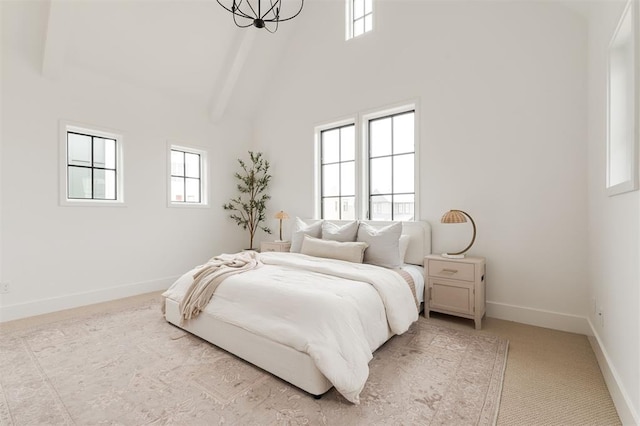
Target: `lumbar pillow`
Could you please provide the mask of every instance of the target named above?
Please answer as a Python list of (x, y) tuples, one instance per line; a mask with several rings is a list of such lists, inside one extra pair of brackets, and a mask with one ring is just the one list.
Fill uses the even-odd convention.
[(366, 242), (369, 246), (365, 252), (364, 263), (368, 263), (391, 268), (398, 268), (401, 264), (399, 241), (402, 230), (402, 223), (398, 222), (381, 228), (376, 228), (363, 221), (358, 228), (357, 241), (362, 242)]
[(352, 242), (356, 240), (357, 231), (358, 229), (358, 221), (353, 221), (343, 225), (342, 226), (337, 224), (326, 221), (322, 222), (322, 239), (326, 240), (330, 240), (342, 242)]
[(305, 235), (303, 241), (301, 251), (302, 254), (318, 257), (334, 259), (357, 263), (362, 263), (365, 251), (368, 245), (363, 242), (341, 242), (329, 240), (324, 240), (315, 238)]
[(323, 221), (314, 221), (309, 224), (304, 221), (298, 217), (296, 217), (292, 234), (290, 252), (299, 253), (301, 249), (302, 243), (305, 235), (311, 236), (315, 238), (321, 238), (322, 226)]

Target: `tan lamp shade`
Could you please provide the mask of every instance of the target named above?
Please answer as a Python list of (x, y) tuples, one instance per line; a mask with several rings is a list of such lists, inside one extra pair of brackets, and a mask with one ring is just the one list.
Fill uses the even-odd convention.
[(469, 214), (463, 211), (459, 210), (450, 210), (443, 215), (441, 219), (441, 223), (449, 224), (456, 223), (467, 223), (467, 218), (471, 221), (473, 228), (473, 235), (471, 241), (468, 246), (464, 249), (460, 251), (453, 253), (443, 253), (444, 257), (464, 258), (464, 253), (470, 249), (474, 242), (476, 237), (476, 227), (475, 223)]
[(282, 220), (285, 219), (289, 219), (289, 217), (287, 213), (281, 210), (277, 214), (276, 212), (275, 218), (279, 220), (279, 241), (283, 241), (282, 234)]
[(461, 211), (457, 210), (450, 210), (443, 215), (441, 219), (441, 223), (466, 223), (467, 221), (466, 216)]

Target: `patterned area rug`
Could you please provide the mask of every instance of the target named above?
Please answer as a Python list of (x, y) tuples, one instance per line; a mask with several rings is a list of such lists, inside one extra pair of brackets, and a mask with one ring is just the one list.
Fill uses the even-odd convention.
[(470, 330), (456, 330), (433, 325), (422, 317), (404, 335), (394, 337), (376, 352), (370, 364), (370, 376), (361, 397), (361, 405), (350, 404), (333, 389), (318, 400), (283, 381), (220, 349), (165, 322), (160, 312), (159, 302), (143, 302), (132, 309), (56, 322), (20, 331), (0, 334), (0, 425), (67, 424), (111, 424), (134, 425), (151, 424), (206, 425), (217, 424), (294, 424), (361, 425), (418, 424), (493, 425), (497, 417), (508, 343), (505, 339)]

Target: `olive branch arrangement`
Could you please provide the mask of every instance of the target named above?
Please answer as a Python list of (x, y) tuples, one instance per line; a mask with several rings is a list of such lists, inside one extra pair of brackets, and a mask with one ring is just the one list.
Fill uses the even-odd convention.
[(253, 244), (256, 231), (260, 229), (271, 235), (271, 230), (267, 227), (261, 224), (265, 221), (266, 203), (271, 197), (265, 193), (272, 176), (268, 173), (270, 165), (268, 161), (264, 159), (262, 153), (249, 151), (250, 161), (249, 165), (241, 159), (237, 159), (242, 171), (234, 173), (234, 177), (238, 180), (237, 185), (237, 189), (240, 194), (223, 205), (224, 210), (231, 211), (229, 217), (235, 221), (237, 225), (241, 227), (245, 230), (249, 230), (250, 238), (250, 242), (249, 249), (253, 249)]

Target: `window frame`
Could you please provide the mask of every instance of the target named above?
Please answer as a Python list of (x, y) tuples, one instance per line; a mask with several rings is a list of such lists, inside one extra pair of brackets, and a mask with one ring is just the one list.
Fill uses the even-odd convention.
[(356, 189), (355, 200), (356, 220), (368, 220), (371, 216), (369, 210), (369, 122), (383, 117), (397, 115), (413, 111), (414, 117), (414, 220), (420, 220), (420, 140), (419, 125), (420, 119), (418, 98), (408, 101), (381, 108), (377, 108), (363, 113), (359, 113), (324, 124), (318, 125), (314, 128), (314, 149), (315, 153), (314, 170), (314, 218), (322, 218), (322, 210), (321, 135), (322, 131), (338, 128), (350, 124), (355, 124), (354, 132), (356, 149), (355, 158)]
[[(92, 125), (60, 120), (59, 125), (59, 204), (62, 206), (115, 206), (120, 207), (125, 206), (124, 199), (124, 138), (121, 132), (99, 126)], [(116, 148), (115, 158), (116, 166), (115, 170), (116, 184), (116, 199), (74, 198), (69, 198), (69, 186), (68, 141), (68, 133), (73, 133), (85, 135), (92, 137), (115, 140)], [(91, 169), (100, 169), (92, 165)]]
[[(190, 145), (167, 142), (167, 203), (168, 207), (185, 208), (208, 208), (209, 204), (208, 167), (209, 169), (208, 158), (208, 153), (206, 149)], [(171, 197), (172, 173), (171, 155), (172, 151), (176, 151), (198, 155), (200, 158), (199, 168), (200, 166), (200, 202), (172, 201)]]
[(329, 130), (354, 125), (355, 151), (355, 173), (356, 177), (355, 196), (355, 203), (356, 219), (358, 218), (360, 209), (359, 204), (359, 180), (360, 172), (359, 165), (360, 161), (359, 157), (360, 153), (359, 146), (359, 128), (356, 119), (349, 117), (314, 127), (314, 217), (318, 218), (322, 218), (322, 147), (321, 132)]
[[(346, 41), (361, 37), (369, 33), (373, 32), (375, 25), (375, 13), (374, 0), (371, 0), (371, 13), (365, 13), (361, 18), (355, 19), (355, 8), (354, 6), (355, 0), (345, 0), (345, 39)], [(371, 15), (371, 27), (369, 30), (365, 30), (360, 34), (354, 36), (354, 29), (356, 20), (362, 19), (364, 20), (367, 15)]]
[[(393, 190), (393, 158), (400, 155), (412, 154), (414, 158), (414, 222), (418, 216), (418, 202), (417, 198), (418, 192), (418, 183), (419, 161), (417, 151), (417, 117), (416, 108), (403, 107), (380, 111), (365, 115), (362, 120), (363, 130), (363, 145), (366, 150), (363, 154), (366, 159), (364, 166), (366, 179), (364, 181), (365, 185), (362, 194), (366, 196), (367, 201), (367, 205), (363, 206), (364, 210), (361, 215), (371, 221), (371, 190), (370, 185), (371, 179), (370, 166), (372, 158), (370, 155), (370, 133), (371, 123), (377, 120), (391, 118), (393, 124), (393, 118), (413, 112), (414, 116), (414, 151), (410, 153), (393, 154), (393, 149), (390, 155), (372, 157), (377, 158), (391, 157), (392, 161), (392, 184), (390, 196), (391, 196), (391, 221), (395, 221), (394, 216), (394, 204), (393, 200), (395, 195), (405, 195), (410, 193), (395, 193)], [(383, 196), (388, 194), (379, 194)]]
[[(319, 139), (319, 161), (320, 173), (319, 178), (320, 192), (320, 215), (322, 218), (324, 211), (325, 199), (332, 198), (337, 198), (339, 203), (338, 211), (340, 217), (336, 220), (353, 220), (357, 219), (358, 213), (356, 202), (358, 187), (356, 184), (357, 178), (357, 174), (356, 167), (358, 162), (357, 157), (358, 145), (356, 135), (356, 125), (353, 121), (337, 126), (333, 126), (322, 129), (318, 131)], [(325, 163), (323, 157), (323, 140), (322, 136), (324, 132), (334, 131), (337, 130), (339, 135), (338, 160), (330, 163)], [(339, 185), (338, 195), (324, 196), (323, 166), (332, 164), (339, 165)], [(354, 180), (353, 184), (354, 191), (353, 195), (346, 195), (342, 194), (342, 179), (341, 168), (342, 164), (353, 162), (354, 168)], [(354, 135), (354, 145), (353, 160), (342, 160), (342, 129), (352, 127)], [(342, 202), (344, 198), (351, 198), (352, 196), (354, 200), (354, 219), (342, 218)]]

